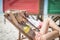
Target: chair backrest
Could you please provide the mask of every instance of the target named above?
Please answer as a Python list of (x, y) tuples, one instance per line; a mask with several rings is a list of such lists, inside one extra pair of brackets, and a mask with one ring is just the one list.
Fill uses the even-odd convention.
[[(22, 19), (20, 15), (15, 16), (15, 14), (9, 13), (8, 15), (8, 13), (4, 15), (5, 17), (6, 18), (17, 28), (27, 37), (30, 39), (28, 40), (33, 40), (33, 39), (35, 35), (34, 31), (30, 28), (30, 29), (29, 33), (25, 33), (23, 29), (22, 25), (19, 24), (19, 22), (23, 21), (20, 19)], [(18, 14), (18, 13), (17, 12), (17, 14)]]

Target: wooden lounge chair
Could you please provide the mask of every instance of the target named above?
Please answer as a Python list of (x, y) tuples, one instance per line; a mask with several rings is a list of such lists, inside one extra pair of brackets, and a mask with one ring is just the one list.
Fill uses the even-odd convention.
[[(22, 20), (18, 18), (18, 15), (16, 19), (16, 16), (14, 14), (10, 13), (10, 14), (7, 13), (3, 16), (10, 21), (15, 27), (19, 29), (19, 31), (25, 35), (29, 40), (33, 40), (34, 38), (34, 33), (32, 29), (31, 28), (31, 32), (27, 33), (24, 32), (22, 27), (23, 26), (18, 23), (20, 21), (18, 20)], [(31, 35), (31, 33), (32, 33), (32, 34)]]

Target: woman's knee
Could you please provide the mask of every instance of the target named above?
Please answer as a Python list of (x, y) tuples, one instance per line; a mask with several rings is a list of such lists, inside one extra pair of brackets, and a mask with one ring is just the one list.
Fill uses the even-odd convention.
[[(42, 39), (49, 40), (53, 39), (57, 37), (58, 37), (59, 33), (60, 32), (56, 30), (51, 33), (52, 34), (49, 33), (48, 35), (43, 35), (42, 38)], [(49, 34), (51, 35), (49, 36), (48, 37)]]
[(52, 19), (48, 17), (48, 18), (45, 19), (49, 21), (51, 20), (52, 20)]
[(46, 22), (47, 22), (51, 19), (49, 18), (47, 18), (43, 21)]

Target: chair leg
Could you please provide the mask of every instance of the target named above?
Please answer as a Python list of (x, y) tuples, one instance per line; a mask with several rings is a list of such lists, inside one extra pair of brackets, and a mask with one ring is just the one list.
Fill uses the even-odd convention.
[(59, 35), (59, 40), (60, 40), (60, 36)]
[(19, 30), (19, 36), (18, 40), (22, 40), (21, 36), (21, 32)]
[(4, 24), (6, 24), (6, 19), (4, 17)]

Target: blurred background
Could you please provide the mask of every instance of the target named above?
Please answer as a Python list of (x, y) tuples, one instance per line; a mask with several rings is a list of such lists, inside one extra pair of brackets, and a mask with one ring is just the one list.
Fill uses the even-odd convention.
[[(4, 18), (4, 14), (6, 10), (12, 10), (10, 9), (17, 10), (24, 10), (28, 11), (31, 15), (37, 15), (37, 18), (40, 20), (44, 20), (48, 17), (52, 18), (57, 24), (58, 25), (60, 26), (60, 0), (0, 0), (0, 40), (18, 40), (19, 36), (19, 30), (12, 25), (9, 21)], [(58, 40), (60, 39), (55, 39)], [(26, 38), (26, 40), (27, 40), (27, 39)]]

